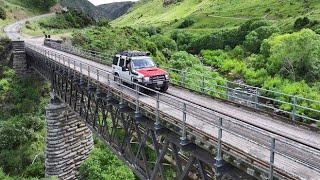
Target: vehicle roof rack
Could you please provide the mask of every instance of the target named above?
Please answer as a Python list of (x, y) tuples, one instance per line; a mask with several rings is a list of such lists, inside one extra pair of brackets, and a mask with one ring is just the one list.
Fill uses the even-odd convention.
[(119, 54), (122, 56), (132, 57), (137, 56), (150, 56), (150, 52), (135, 51), (124, 51)]

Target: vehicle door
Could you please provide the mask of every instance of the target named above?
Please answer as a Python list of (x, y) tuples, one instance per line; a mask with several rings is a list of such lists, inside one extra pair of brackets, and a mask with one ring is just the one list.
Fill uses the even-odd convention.
[(125, 59), (124, 58), (120, 56), (119, 62), (117, 67), (117, 71), (119, 75), (120, 79), (124, 80), (125, 75), (125, 71), (123, 71), (123, 68), (125, 64)]
[(119, 57), (118, 56), (114, 56), (113, 60), (112, 67), (113, 74), (118, 73), (119, 75), (119, 67), (118, 69)]
[(132, 77), (131, 68), (131, 61), (130, 59), (126, 59), (124, 64), (125, 66), (123, 67), (126, 67), (122, 69), (123, 71), (122, 70), (123, 76), (123, 78), (125, 82), (131, 84), (131, 75)]

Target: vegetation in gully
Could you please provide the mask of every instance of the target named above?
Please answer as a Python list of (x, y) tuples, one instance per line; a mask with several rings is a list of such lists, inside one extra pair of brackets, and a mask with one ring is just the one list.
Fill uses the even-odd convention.
[(30, 76), (23, 80), (19, 79), (8, 65), (7, 57), (11, 47), (10, 39), (1, 39), (0, 42), (0, 122), (0, 179), (7, 179), (36, 178), (40, 178), (44, 177), (44, 158), (45, 136), (44, 106), (47, 104), (49, 99), (48, 94), (50, 88), (49, 84), (35, 74)]

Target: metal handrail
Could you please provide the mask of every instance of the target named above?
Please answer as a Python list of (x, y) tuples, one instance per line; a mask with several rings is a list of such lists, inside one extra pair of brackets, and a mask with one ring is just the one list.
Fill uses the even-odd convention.
[[(65, 66), (79, 72), (84, 75), (90, 76), (96, 80), (100, 79), (99, 83), (104, 83), (101, 78), (102, 73), (96, 73), (98, 72), (102, 72), (108, 76), (103, 78), (108, 82), (112, 81), (115, 83), (110, 77), (112, 73), (104, 69), (81, 62), (48, 49), (46, 49), (29, 44), (27, 44), (27, 48), (39, 53), (57, 63), (59, 62), (59, 66)], [(174, 124), (182, 129), (186, 132), (184, 136), (187, 134), (193, 134), (193, 131), (188, 131), (189, 128), (193, 129), (195, 128), (185, 123), (187, 117), (193, 117), (200, 118), (196, 115), (189, 111), (187, 111), (188, 107), (191, 107), (202, 113), (210, 113), (211, 109), (206, 109), (206, 111), (201, 107), (191, 102), (186, 103), (183, 99), (180, 99), (176, 97), (150, 89), (135, 83), (133, 84), (137, 87), (147, 89), (159, 97), (160, 95), (170, 99), (173, 101), (178, 101), (181, 106), (182, 103), (184, 107), (178, 106), (174, 106), (171, 104), (158, 98), (155, 98), (147, 94), (139, 92), (138, 90), (131, 88), (120, 83), (118, 83), (122, 90), (120, 92), (122, 97), (124, 93), (123, 88), (128, 89), (143, 96), (150, 97), (156, 102), (154, 103), (160, 102), (160, 105), (165, 105), (175, 109), (179, 111), (184, 115), (182, 119), (181, 124)], [(241, 127), (246, 128), (251, 131), (264, 135), (264, 137), (271, 140), (271, 142), (277, 142), (284, 146), (292, 146), (299, 150), (302, 146), (308, 152), (315, 155), (319, 155), (320, 149), (302, 144), (300, 142), (293, 139), (285, 136), (279, 135), (274, 136), (273, 133), (267, 132), (265, 130), (258, 127), (254, 127), (249, 124), (241, 125)], [(201, 119), (201, 121), (205, 122), (217, 128), (222, 131), (227, 132), (236, 136), (242, 139), (253, 143), (268, 150), (268, 146), (262, 144), (254, 139), (255, 140), (250, 139), (227, 127), (224, 127), (222, 123), (219, 125), (205, 119)], [(212, 116), (217, 117), (225, 122), (236, 124), (236, 123), (245, 124), (243, 121), (240, 121), (232, 117), (222, 118), (227, 115), (220, 115), (215, 112)], [(313, 168), (315, 167), (310, 167), (309, 163), (306, 163), (298, 157), (292, 156), (289, 155), (289, 159), (293, 159), (297, 162), (307, 167)], [(282, 155), (283, 153), (278, 153), (275, 146), (271, 143), (270, 145), (270, 154), (275, 154)], [(273, 165), (274, 157), (270, 156), (270, 167), (269, 176), (273, 176)], [(320, 173), (320, 167), (315, 169)], [(161, 106), (157, 107), (157, 111), (160, 111), (160, 107)], [(139, 102), (139, 97), (137, 97), (136, 101)], [(87, 74), (84, 70), (86, 66)], [(157, 116), (160, 115), (151, 112)], [(70, 66), (74, 65), (73, 68)], [(213, 135), (210, 136), (214, 137)]]
[[(297, 108), (303, 109), (305, 111), (311, 111), (315, 113), (319, 113), (320, 118), (320, 109), (315, 109), (298, 104), (302, 101), (307, 101), (307, 104), (314, 103), (318, 103), (320, 108), (320, 101), (309, 99), (280, 92), (238, 83), (230, 81), (224, 80), (224, 85), (221, 85), (213, 83), (208, 84), (211, 81), (216, 81), (216, 78), (209, 78), (202, 74), (192, 73), (186, 73), (186, 71), (176, 69), (168, 67), (163, 67), (169, 71), (176, 72), (184, 76), (177, 81), (173, 80), (169, 81), (174, 84), (181, 85), (185, 87), (184, 83), (187, 79), (186, 75), (189, 75), (201, 77), (202, 81), (201, 84), (191, 90), (195, 90), (199, 88), (201, 93), (208, 94), (212, 96), (217, 97), (218, 96), (212, 95), (216, 93), (223, 95), (223, 93), (210, 89), (206, 88), (205, 85), (209, 85), (220, 88), (223, 88), (223, 91), (228, 91), (226, 99), (230, 100), (234, 102), (239, 103), (229, 97), (239, 100), (246, 101), (247, 104), (252, 104), (254, 109), (267, 110), (271, 110), (281, 112), (289, 116), (293, 120), (297, 120), (297, 117), (305, 120), (309, 120), (315, 122), (320, 122), (320, 120), (304, 115), (298, 113)], [(71, 46), (66, 46), (62, 44), (50, 41), (45, 41), (45, 45), (57, 49), (67, 52), (69, 52), (75, 55), (83, 56), (84, 53), (80, 52), (85, 52), (90, 55), (84, 57), (87, 58), (92, 59), (92, 56), (87, 52), (94, 52), (95, 54), (99, 54), (98, 58), (93, 59), (103, 63), (107, 60), (107, 65), (111, 65), (110, 57), (112, 56), (108, 55), (109, 59), (106, 59), (106, 56), (101, 55), (103, 53), (95, 51), (91, 51), (84, 49)], [(229, 91), (233, 92), (237, 92), (242, 94), (246, 94), (254, 97), (254, 100), (248, 99), (243, 98), (238, 96), (230, 95)], [(272, 93), (278, 96), (284, 96), (284, 99), (290, 99), (293, 100), (289, 102), (277, 99), (262, 95), (263, 94), (267, 94)], [(261, 107), (270, 107), (260, 100), (268, 101), (272, 101), (275, 108), (261, 109)], [(293, 109), (290, 111), (284, 110), (279, 107), (284, 104), (288, 105)], [(247, 88), (253, 89), (257, 92), (254, 93), (247, 92), (242, 89), (249, 89)], [(242, 86), (241, 90), (235, 88), (231, 88), (229, 85), (240, 87)], [(206, 92), (200, 90), (207, 90)]]

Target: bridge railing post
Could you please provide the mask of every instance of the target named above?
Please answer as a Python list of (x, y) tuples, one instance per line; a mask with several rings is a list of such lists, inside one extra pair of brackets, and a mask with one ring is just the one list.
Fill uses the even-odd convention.
[(258, 109), (259, 105), (258, 106), (259, 102), (259, 89), (257, 88), (255, 88), (255, 109)]
[(270, 162), (269, 176), (269, 180), (273, 180), (274, 173), (273, 172), (274, 165), (275, 151), (275, 146), (276, 140), (275, 138), (271, 138), (270, 149), (270, 160), (269, 164)]
[(216, 161), (216, 165), (217, 167), (221, 167), (222, 165), (222, 148), (221, 150), (222, 146), (222, 133), (223, 119), (220, 117), (218, 121), (218, 130), (217, 145), (217, 149), (216, 149), (217, 151), (215, 159)]
[(182, 131), (182, 135), (180, 139), (180, 144), (183, 145), (187, 145), (188, 141), (187, 143), (187, 139), (186, 124), (186, 118), (187, 120), (186, 113), (186, 103), (183, 103), (183, 111), (182, 109), (183, 113), (183, 120)]
[(296, 119), (296, 110), (297, 102), (297, 98), (295, 95), (293, 98), (293, 105), (291, 115), (292, 120), (295, 121)]
[(160, 116), (160, 95), (161, 94), (157, 93), (156, 100), (156, 117), (155, 128), (156, 130), (160, 130), (161, 129)]
[(226, 81), (224, 85), (225, 87), (225, 92), (227, 101), (228, 100), (230, 100), (229, 93), (229, 88), (228, 81)]
[(120, 109), (124, 108), (124, 96), (123, 98), (124, 94), (123, 79), (119, 77), (120, 80), (119, 83), (121, 91), (120, 94), (120, 100), (119, 107)]
[(202, 79), (201, 88), (201, 92), (204, 93), (205, 89), (205, 77), (206, 76), (202, 75)]
[(135, 115), (135, 119), (136, 123), (139, 123), (141, 121), (141, 117), (142, 117), (140, 112), (139, 101), (139, 95), (140, 97), (139, 90), (139, 86), (136, 82), (135, 86), (136, 100), (136, 106)]
[(185, 76), (186, 72), (185, 71), (181, 71), (180, 80), (180, 86), (185, 87)]
[(96, 75), (97, 83), (100, 84), (100, 74), (98, 73), (100, 73), (98, 68), (97, 70), (96, 68)]
[(87, 67), (88, 75), (89, 79), (90, 77), (90, 73), (91, 75), (90, 70), (90, 65), (88, 65)]

